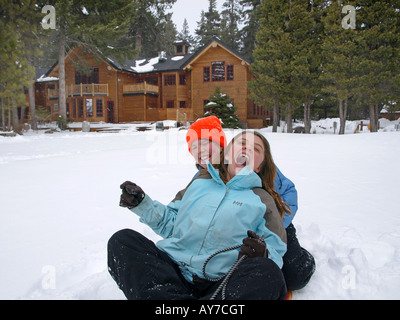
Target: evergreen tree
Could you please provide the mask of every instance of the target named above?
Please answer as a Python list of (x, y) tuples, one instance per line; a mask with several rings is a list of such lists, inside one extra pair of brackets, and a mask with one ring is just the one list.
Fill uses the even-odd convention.
[(260, 17), (260, 26), (257, 35), (257, 44), (253, 54), (255, 60), (252, 64), (251, 69), (253, 73), (253, 80), (248, 84), (251, 91), (251, 96), (255, 101), (255, 103), (271, 111), (273, 115), (273, 132), (277, 132), (277, 127), (279, 123), (279, 112), (280, 106), (291, 105), (296, 96), (291, 92), (296, 90), (295, 77), (293, 70), (295, 70), (294, 61), (294, 57), (296, 53), (296, 49), (290, 38), (290, 32), (284, 22), (290, 18), (289, 7), (287, 1), (265, 1), (259, 9)]
[(171, 44), (176, 40), (176, 28), (171, 19), (172, 13), (166, 13), (166, 11), (172, 7), (176, 0), (136, 0), (135, 18), (131, 20), (130, 31), (134, 38), (135, 48), (140, 51), (141, 56), (146, 57), (157, 56), (158, 52), (165, 51), (170, 55), (172, 48)]
[(178, 39), (183, 41), (187, 41), (191, 46), (195, 46), (195, 41), (194, 37), (190, 34), (189, 25), (186, 18), (185, 18), (183, 23), (181, 32), (178, 33)]
[(241, 36), (240, 32), (239, 27), (241, 20), (241, 8), (239, 0), (226, 0), (223, 4), (223, 10), (221, 13), (222, 18), (221, 21), (220, 39), (231, 48), (237, 51), (241, 50)]
[[(359, 85), (358, 76), (361, 57), (358, 51), (358, 33), (351, 29), (343, 29), (342, 25), (337, 22), (342, 20), (342, 13), (343, 4), (339, 1), (334, 1), (326, 10), (326, 15), (323, 20), (324, 24), (324, 35), (322, 48), (323, 50), (323, 56), (327, 57), (324, 62), (323, 67), (324, 71), (320, 78), (324, 81), (323, 87), (323, 91), (334, 95), (337, 99), (339, 106), (339, 113), (340, 121), (339, 134), (344, 134), (346, 121), (348, 113), (348, 101), (356, 92)], [(346, 1), (347, 6), (352, 4)]]
[(34, 75), (34, 69), (29, 63), (27, 56), (27, 49), (25, 45), (26, 36), (31, 28), (29, 21), (29, 16), (32, 15), (34, 8), (33, 2), (28, 1), (24, 3), (17, 1), (7, 1), (1, 0), (0, 3), (0, 62), (0, 97), (2, 126), (4, 130), (6, 128), (11, 129), (11, 124), (15, 132), (20, 132), (20, 125), (18, 117), (18, 107), (21, 107), (21, 120), (24, 119), (25, 100), (24, 87), (28, 88), (32, 82)]
[(243, 9), (241, 12), (241, 20), (243, 21), (244, 25), (241, 31), (241, 52), (248, 60), (253, 61), (253, 52), (256, 45), (256, 34), (258, 30), (259, 26), (259, 7), (261, 3), (261, 0), (241, 0), (240, 3), (243, 7)]
[(316, 1), (301, 0), (295, 1), (271, 0), (263, 2), (259, 9), (260, 25), (257, 35), (257, 45), (254, 51), (254, 61), (252, 68), (254, 78), (249, 85), (252, 92), (252, 96), (256, 103), (267, 108), (273, 108), (273, 131), (276, 131), (279, 119), (279, 106), (288, 116), (288, 124), (290, 129), (293, 106), (300, 103), (304, 108), (304, 115), (305, 131), (309, 134), (311, 126), (311, 104), (315, 95), (320, 89), (319, 77), (321, 73), (321, 54), (320, 50), (321, 28), (319, 21), (321, 17), (322, 2)]
[(394, 100), (399, 100), (400, 76), (400, 0), (384, 0), (380, 1), (364, 0), (359, 0), (357, 13), (356, 17), (357, 25), (356, 31), (360, 34), (360, 39), (359, 54), (362, 58), (360, 69), (362, 70), (360, 77), (361, 94), (364, 101), (369, 105), (370, 113), (370, 126), (371, 132), (376, 132), (378, 128), (378, 120), (380, 108)]
[(216, 7), (216, 0), (209, 0), (209, 8), (207, 12), (202, 11), (201, 15), (201, 19), (195, 32), (197, 36), (197, 42), (198, 46), (202, 46), (206, 44), (213, 36), (220, 37), (220, 27), (221, 19)]
[(232, 101), (228, 95), (221, 93), (221, 88), (217, 87), (214, 93), (210, 95), (208, 104), (203, 107), (205, 111), (204, 116), (209, 116), (213, 115), (220, 119), (222, 123), (222, 127), (227, 128), (239, 128), (239, 117), (234, 112), (238, 109), (233, 105)]

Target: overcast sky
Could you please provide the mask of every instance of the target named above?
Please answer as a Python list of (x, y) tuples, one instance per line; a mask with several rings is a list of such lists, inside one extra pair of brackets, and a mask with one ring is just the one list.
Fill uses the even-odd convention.
[[(184, 19), (186, 18), (188, 22), (190, 31), (192, 35), (194, 35), (194, 31), (197, 27), (197, 23), (200, 19), (202, 9), (203, 10), (208, 12), (209, 0), (177, 0), (175, 4), (173, 5), (172, 10), (173, 14), (172, 18), (176, 26), (178, 32), (180, 32), (182, 29)], [(221, 0), (217, 0), (217, 11), (221, 12), (222, 3), (225, 1)]]

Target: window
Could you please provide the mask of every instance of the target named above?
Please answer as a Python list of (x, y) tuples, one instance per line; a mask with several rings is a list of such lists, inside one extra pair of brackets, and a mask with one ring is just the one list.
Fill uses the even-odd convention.
[(73, 107), (72, 112), (72, 116), (75, 120), (76, 116), (76, 101), (74, 98), (73, 103), (72, 109)]
[(86, 99), (86, 116), (88, 117), (92, 117), (93, 115), (93, 99)]
[(78, 117), (83, 118), (84, 114), (83, 109), (83, 99), (79, 99), (78, 102)]
[(58, 109), (58, 103), (56, 103), (53, 105), (53, 109), (54, 111), (58, 111), (59, 107)]
[(182, 45), (177, 45), (177, 53), (182, 53), (183, 52), (183, 48)]
[(225, 79), (225, 63), (220, 61), (221, 62), (212, 62), (212, 81), (224, 81)]
[(75, 84), (93, 84), (91, 83), (98, 84), (99, 82), (99, 69), (98, 67), (94, 67), (93, 69), (92, 67), (92, 71), (90, 74), (82, 73), (76, 71), (75, 74)]
[(168, 75), (164, 76), (164, 85), (167, 86), (172, 85), (176, 85), (176, 76), (174, 75)]
[(186, 101), (180, 101), (179, 103), (179, 107), (182, 108), (186, 108)]
[(146, 77), (145, 80), (148, 84), (157, 85), (158, 85), (158, 78), (156, 77)]
[(234, 80), (234, 65), (227, 65), (227, 78), (228, 82), (230, 80)]
[(166, 102), (166, 107), (169, 108), (174, 108), (174, 100), (170, 100)]
[(182, 85), (186, 85), (186, 75), (182, 74), (184, 75), (179, 75), (179, 84)]
[(204, 67), (203, 70), (203, 81), (205, 82), (209, 82), (210, 80), (210, 67)]
[(103, 117), (103, 100), (101, 99), (96, 99), (96, 116), (99, 117)]

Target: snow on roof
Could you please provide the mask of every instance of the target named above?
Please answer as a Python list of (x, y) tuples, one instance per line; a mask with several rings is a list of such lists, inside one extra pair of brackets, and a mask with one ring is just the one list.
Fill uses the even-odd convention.
[(43, 75), (35, 81), (40, 82), (54, 81), (58, 81), (60, 79), (56, 77), (46, 77), (44, 73)]
[(156, 57), (151, 59), (145, 64), (144, 65), (140, 65), (146, 61), (146, 59), (138, 60), (136, 60), (135, 67), (131, 66), (130, 68), (136, 72), (141, 73), (150, 72), (154, 70), (154, 65), (158, 63), (160, 58)]
[(184, 58), (184, 56), (174, 56), (176, 57), (172, 57), (171, 60), (176, 61), (178, 61)]

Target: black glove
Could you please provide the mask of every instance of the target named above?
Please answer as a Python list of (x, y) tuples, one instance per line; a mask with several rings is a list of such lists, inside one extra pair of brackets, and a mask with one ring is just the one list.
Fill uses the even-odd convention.
[(118, 204), (122, 207), (126, 207), (130, 209), (131, 209), (137, 206), (141, 203), (145, 196), (144, 192), (140, 187), (133, 183), (129, 181), (127, 181), (122, 184), (121, 184), (120, 188), (122, 189), (122, 193), (120, 199), (120, 204)]
[(244, 255), (245, 255), (250, 258), (261, 257), (267, 257), (267, 251), (266, 244), (263, 238), (259, 235), (258, 235), (254, 232), (249, 230), (247, 233), (248, 237), (244, 238), (243, 240), (243, 244), (240, 249), (238, 258), (240, 258)]

